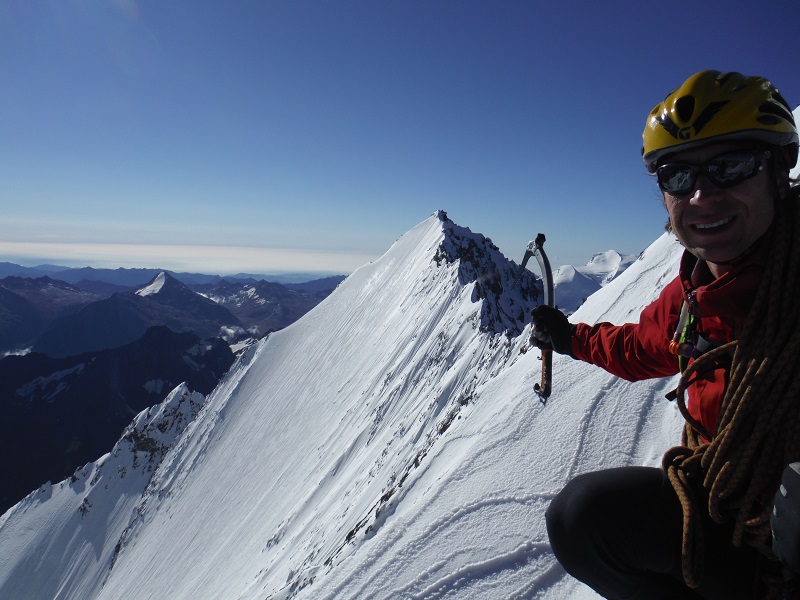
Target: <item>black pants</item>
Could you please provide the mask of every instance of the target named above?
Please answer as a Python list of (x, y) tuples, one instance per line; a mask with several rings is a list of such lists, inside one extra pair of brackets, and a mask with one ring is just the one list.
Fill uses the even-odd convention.
[(684, 584), (681, 574), (682, 515), (678, 499), (662, 469), (643, 467), (622, 467), (580, 475), (568, 483), (552, 502), (546, 513), (547, 528), (553, 551), (562, 565), (571, 575), (587, 584), (604, 597), (615, 600), (677, 600), (700, 599), (749, 600), (753, 598), (753, 581), (759, 558), (757, 551), (748, 547), (734, 548), (730, 542), (730, 530), (714, 523), (707, 516), (703, 522), (705, 567), (701, 586), (694, 591)]

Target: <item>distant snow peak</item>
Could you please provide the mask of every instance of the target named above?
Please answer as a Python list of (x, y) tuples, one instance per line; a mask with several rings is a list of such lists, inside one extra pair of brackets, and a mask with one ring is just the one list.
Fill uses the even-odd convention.
[(146, 286), (135, 293), (138, 295), (144, 297), (154, 295), (161, 291), (166, 281), (167, 276), (166, 273), (162, 271)]
[(559, 308), (568, 315), (576, 311), (588, 297), (618, 277), (637, 259), (637, 255), (623, 255), (613, 249), (608, 251), (594, 254), (586, 265), (579, 267), (564, 265), (558, 268), (554, 275), (555, 292), (556, 302)]
[(582, 274), (595, 278), (602, 286), (608, 283), (621, 273), (636, 260), (637, 255), (623, 255), (614, 250), (609, 250), (605, 252), (594, 254), (590, 260), (585, 266), (578, 269)]

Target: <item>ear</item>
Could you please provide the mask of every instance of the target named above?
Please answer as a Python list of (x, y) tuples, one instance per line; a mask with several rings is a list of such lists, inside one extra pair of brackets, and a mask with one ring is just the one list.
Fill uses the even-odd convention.
[(789, 171), (785, 169), (776, 170), (775, 179), (778, 192), (778, 197), (785, 200), (788, 196), (791, 188), (790, 181)]
[(772, 162), (773, 168), (773, 175), (779, 199), (784, 199), (788, 196), (790, 189), (790, 178), (789, 173), (790, 169), (795, 163), (797, 159), (797, 146), (793, 145), (774, 148), (774, 157)]
[(772, 148), (775, 156), (776, 163), (781, 169), (790, 170), (796, 162), (797, 158), (797, 147), (794, 145), (789, 145), (785, 146)]

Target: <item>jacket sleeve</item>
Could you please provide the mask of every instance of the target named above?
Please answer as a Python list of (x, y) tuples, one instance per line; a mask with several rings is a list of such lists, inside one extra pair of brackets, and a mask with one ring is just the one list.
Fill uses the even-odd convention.
[(595, 325), (577, 324), (572, 341), (572, 353), (576, 358), (600, 367), (613, 374), (629, 381), (635, 381), (673, 375), (679, 371), (678, 358), (669, 351), (669, 344), (678, 321), (683, 299), (681, 281), (676, 278), (662, 290), (660, 297), (642, 311), (638, 324), (615, 325), (610, 323), (599, 323)]

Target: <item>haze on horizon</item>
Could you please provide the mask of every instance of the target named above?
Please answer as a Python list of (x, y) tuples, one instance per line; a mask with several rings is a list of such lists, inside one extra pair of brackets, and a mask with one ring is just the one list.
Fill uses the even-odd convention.
[(194, 272), (217, 275), (227, 275), (243, 273), (289, 273), (348, 274), (357, 268), (376, 259), (379, 255), (340, 252), (336, 253), (305, 250), (259, 248), (253, 247), (114, 244), (67, 244), (61, 243), (39, 244), (7, 242), (0, 241), (0, 261), (13, 263), (29, 267), (50, 264), (72, 268), (88, 267), (99, 268), (139, 268), (162, 269), (179, 272)]

